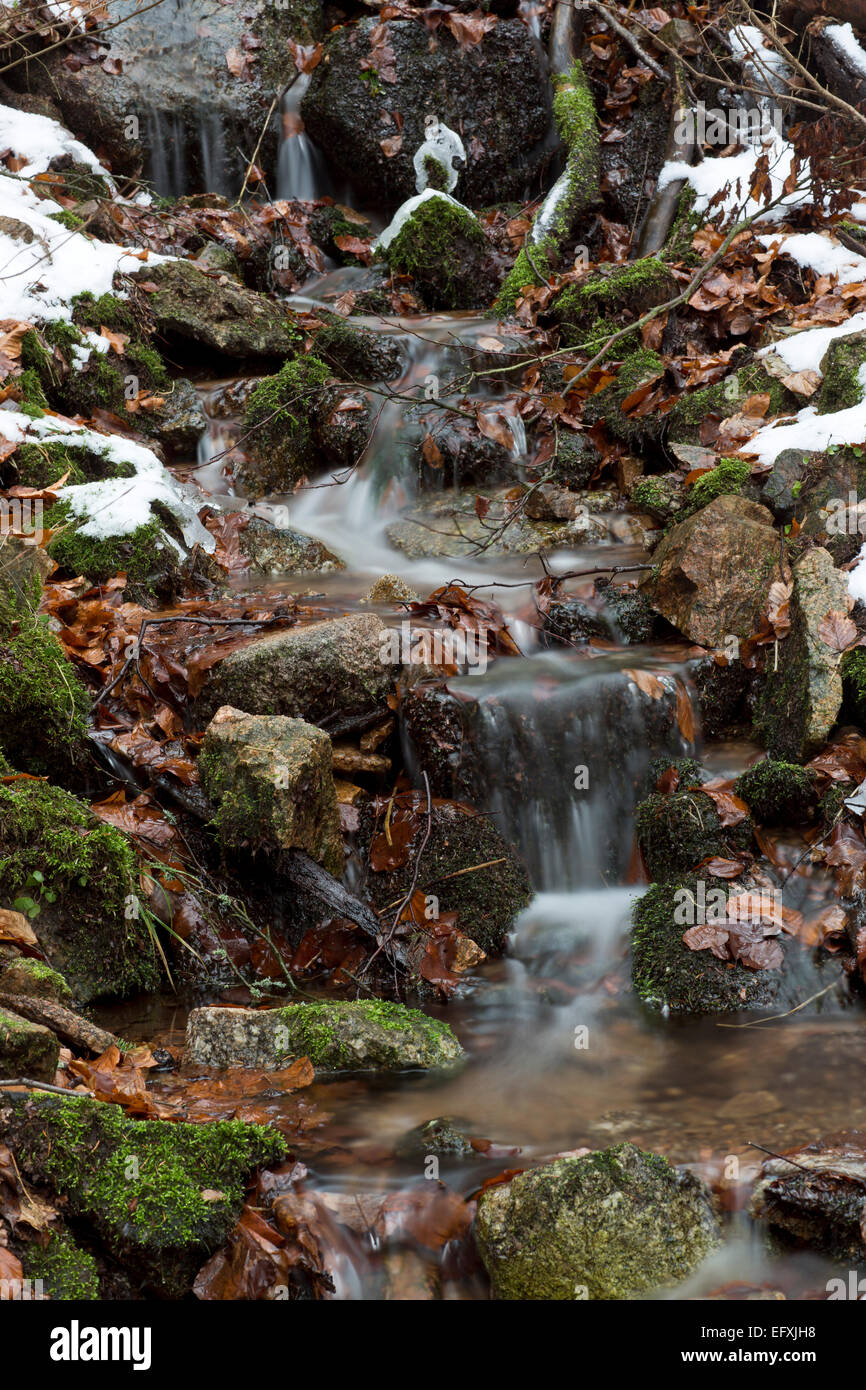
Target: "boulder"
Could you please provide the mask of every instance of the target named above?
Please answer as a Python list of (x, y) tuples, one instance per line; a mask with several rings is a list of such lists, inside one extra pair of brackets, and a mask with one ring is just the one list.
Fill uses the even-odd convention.
[(68, 1099), (49, 1094), (15, 1095), (0, 1095), (0, 1137), (13, 1151), (23, 1176), (63, 1196), (64, 1210), (91, 1234), (149, 1295), (177, 1299), (187, 1294), (203, 1261), (226, 1240), (241, 1212), (247, 1178), (259, 1164), (279, 1163), (288, 1153), (282, 1136), (262, 1126), (233, 1121), (198, 1124), (127, 1118), (118, 1107), (80, 1096)]
[(61, 974), (42, 962), (30, 957), (19, 957), (0, 967), (0, 993), (8, 995), (23, 995), (65, 1004), (72, 1000), (72, 992)]
[(692, 1173), (674, 1168), (666, 1160), (625, 1143), (604, 1151), (563, 1158), (483, 1191), (478, 1204), (476, 1238), (496, 1299), (517, 1300), (629, 1299), (685, 1281), (722, 1240), (709, 1188)]
[(398, 1004), (375, 1000), (371, 1001), (297, 1004), (274, 1010), (232, 1009), (213, 1007), (195, 1008), (188, 1018), (185, 1057), (187, 1064), (212, 1067), (235, 1066), (280, 1070), (291, 1057), (307, 1057), (319, 1072), (428, 1070), (454, 1067), (463, 1058), (463, 1049), (447, 1024)]
[(247, 525), (239, 532), (238, 541), (240, 552), (248, 558), (250, 573), (268, 575), (292, 573), (324, 574), (345, 569), (344, 562), (326, 547), (321, 541), (293, 529), (274, 525), (261, 517), (251, 516)]
[[(499, 19), (478, 44), (462, 48), (443, 23), (433, 32), (413, 18), (381, 21), (373, 17), (339, 29), (327, 42), (324, 59), (315, 69), (301, 109), (307, 131), (346, 177), (362, 189), (366, 202), (396, 204), (416, 194), (413, 156), (425, 138), (425, 115), (434, 114), (440, 122), (460, 132), (468, 156), (454, 195), (474, 207), (519, 197), (549, 156), (542, 144), (550, 123), (549, 87), (542, 49), (521, 21)], [(400, 135), (399, 147), (387, 154), (381, 143)]]
[(767, 608), (770, 585), (781, 579), (787, 581), (791, 574), (780, 552), (780, 541), (768, 509), (735, 495), (723, 495), (672, 528), (653, 553), (653, 573), (642, 586), (654, 609), (693, 641), (708, 647), (721, 646), (728, 635), (746, 639), (758, 631)]
[(282, 715), (325, 726), (384, 707), (396, 670), (387, 655), (388, 630), (377, 615), (369, 613), (300, 626), (262, 637), (230, 654), (214, 669), (197, 702), (197, 708), (210, 718), (221, 705), (229, 704), (250, 714)]
[(229, 277), (208, 274), (187, 260), (166, 260), (157, 264), (150, 264), (134, 277), (139, 282), (157, 288), (148, 290), (148, 305), (155, 319), (158, 332), (163, 337), (190, 340), (231, 358), (286, 358), (299, 341), (299, 334), (285, 308), (280, 302), (254, 290), (248, 289)]
[(841, 710), (843, 695), (840, 652), (822, 637), (822, 624), (831, 612), (847, 616), (848, 602), (847, 575), (834, 567), (833, 559), (826, 549), (817, 547), (806, 552), (793, 567), (794, 587), (790, 605), (791, 629), (787, 638), (778, 645), (778, 663), (768, 663), (757, 707), (756, 726), (772, 758), (803, 762), (823, 745)]
[[(445, 193), (434, 193), (422, 199), (406, 217), (408, 207), (400, 210), (394, 224), (381, 235), (379, 255), (387, 261), (392, 270), (411, 277), (425, 304), (431, 310), (471, 309), (485, 307), (493, 299), (498, 281), (496, 266), (481, 225), (473, 213)], [(391, 234), (399, 221), (399, 229)]]
[(750, 1213), (754, 1220), (765, 1222), (774, 1233), (799, 1245), (804, 1243), (838, 1260), (860, 1264), (866, 1262), (866, 1239), (864, 1235), (864, 1191), (866, 1187), (866, 1136), (853, 1131), (789, 1150), (788, 1156), (765, 1159), (750, 1204)]
[(299, 719), (250, 715), (226, 705), (218, 710), (205, 733), (198, 765), (204, 790), (218, 808), (214, 820), (223, 844), (235, 848), (246, 845), (302, 849), (339, 878), (343, 871), (343, 852), (338, 808), (332, 772), (331, 739), (320, 729)]
[(59, 1056), (59, 1043), (54, 1033), (46, 1027), (32, 1022), (0, 1006), (0, 1074), (7, 1079), (21, 1077), (44, 1082), (53, 1082), (57, 1068)]

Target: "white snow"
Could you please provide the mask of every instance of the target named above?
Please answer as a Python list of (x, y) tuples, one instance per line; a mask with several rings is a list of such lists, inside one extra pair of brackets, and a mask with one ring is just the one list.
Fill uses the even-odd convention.
[(465, 164), (466, 156), (464, 145), (459, 135), (449, 127), (433, 119), (428, 119), (425, 125), (425, 140), (418, 148), (413, 157), (413, 165), (416, 176), (416, 190), (423, 193), (428, 187), (428, 175), (424, 160), (430, 156), (443, 165), (447, 173), (447, 192), (452, 193), (457, 184), (459, 175), (452, 165), (456, 158)]
[[(670, 183), (685, 180), (691, 184), (696, 194), (695, 207), (698, 212), (705, 212), (712, 199), (727, 187), (725, 198), (713, 206), (712, 215), (751, 217), (766, 221), (782, 220), (794, 208), (812, 203), (809, 187), (798, 188), (783, 197), (784, 185), (792, 170), (795, 153), (791, 145), (771, 129), (765, 132), (763, 142), (726, 158), (709, 158), (693, 168), (674, 161), (668, 161), (661, 171), (658, 186), (661, 190)], [(763, 200), (757, 201), (748, 196), (759, 158), (765, 153), (768, 157), (772, 201), (783, 199), (777, 206), (768, 209)], [(807, 180), (807, 169), (800, 169), (800, 180)]]
[(533, 223), (530, 235), (533, 244), (540, 244), (553, 227), (560, 203), (567, 198), (570, 185), (569, 171), (565, 170), (558, 178), (547, 195)]
[(838, 243), (823, 235), (814, 233), (783, 235), (764, 235), (758, 238), (766, 248), (776, 245), (781, 252), (792, 257), (799, 266), (813, 270), (817, 274), (835, 277), (840, 285), (866, 282), (866, 256), (850, 251)]
[(866, 78), (866, 53), (855, 34), (852, 25), (849, 23), (828, 25), (824, 30), (824, 35), (837, 45), (844, 53), (853, 67)]
[(9, 149), (16, 156), (27, 159), (28, 163), (20, 172), (20, 178), (29, 178), (46, 171), (53, 158), (68, 154), (78, 163), (87, 165), (114, 185), (108, 172), (86, 145), (76, 139), (59, 123), (45, 116), (18, 111), (6, 106), (0, 106), (0, 149)]
[(136, 471), (133, 476), (65, 486), (58, 490), (58, 498), (68, 505), (73, 516), (88, 518), (78, 529), (81, 535), (96, 539), (125, 535), (153, 520), (152, 504), (161, 502), (177, 520), (187, 545), (199, 544), (207, 552), (214, 550), (214, 539), (199, 520), (194, 506), (184, 495), (175, 481), (151, 450), (136, 442), (117, 435), (106, 434), (48, 415), (34, 419), (22, 413), (0, 407), (0, 437), (14, 443), (36, 440), (87, 448), (100, 454), (113, 463), (131, 463)]
[(385, 249), (403, 228), (417, 208), (431, 199), (440, 199), (464, 212), (470, 217), (474, 216), (469, 209), (448, 194), (432, 189), (427, 189), (409, 199), (398, 208), (391, 222), (381, 233), (374, 243), (374, 248)]
[(732, 52), (735, 58), (746, 61), (759, 70), (762, 76), (775, 91), (786, 90), (791, 70), (784, 57), (776, 49), (765, 47), (764, 35), (760, 29), (751, 25), (741, 25), (732, 29), (729, 34)]
[(780, 357), (794, 373), (807, 370), (820, 372), (820, 364), (831, 342), (835, 339), (866, 330), (866, 310), (838, 325), (806, 330), (778, 340), (758, 352), (757, 357), (763, 357), (772, 353)]

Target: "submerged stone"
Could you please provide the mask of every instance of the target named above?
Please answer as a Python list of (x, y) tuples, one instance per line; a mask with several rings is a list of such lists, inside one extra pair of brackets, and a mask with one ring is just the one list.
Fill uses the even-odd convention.
[(852, 1131), (790, 1150), (788, 1157), (775, 1157), (765, 1160), (750, 1203), (750, 1213), (754, 1219), (765, 1222), (774, 1234), (799, 1246), (804, 1243), (838, 1260), (862, 1264), (866, 1259), (866, 1241), (863, 1224), (863, 1194), (866, 1187), (866, 1136)]
[(195, 1065), (252, 1067), (259, 1069), (280, 1069), (293, 1057), (307, 1056), (318, 1072), (391, 1071), (450, 1068), (463, 1059), (463, 1050), (448, 1024), (401, 1005), (380, 1001), (362, 1001), (291, 1005), (281, 1009), (261, 1011), (206, 1007), (193, 1010), (188, 1019), (185, 1060)]
[(683, 1282), (721, 1242), (721, 1232), (708, 1187), (692, 1173), (674, 1168), (666, 1160), (627, 1143), (581, 1157), (560, 1159), (485, 1190), (479, 1200), (475, 1236), (497, 1300), (630, 1299)]

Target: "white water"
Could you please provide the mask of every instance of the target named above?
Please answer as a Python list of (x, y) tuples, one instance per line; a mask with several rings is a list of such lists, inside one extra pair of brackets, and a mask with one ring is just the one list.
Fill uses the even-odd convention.
[(334, 194), (324, 155), (305, 132), (300, 112), (300, 104), (309, 86), (310, 74), (300, 73), (284, 95), (282, 109), (283, 134), (278, 156), (277, 175), (277, 198), (281, 200), (313, 201)]

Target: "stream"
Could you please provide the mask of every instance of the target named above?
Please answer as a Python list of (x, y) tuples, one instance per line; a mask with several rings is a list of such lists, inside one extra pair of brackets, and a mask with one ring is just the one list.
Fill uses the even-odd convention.
[[(273, 593), (313, 593), (323, 610), (370, 612), (359, 600), (382, 573), (396, 574), (421, 596), (452, 579), (473, 586), (502, 607), (522, 657), (499, 657), (484, 674), (466, 674), (449, 683), (474, 700), (486, 811), (520, 849), (536, 896), (516, 923), (507, 956), (477, 966), (449, 1005), (423, 1005), (449, 1021), (469, 1055), (461, 1071), (445, 1077), (356, 1078), (313, 1084), (302, 1097), (326, 1119), (307, 1136), (295, 1133), (296, 1099), (268, 1094), (259, 1106), (284, 1125), (309, 1173), (308, 1188), (327, 1201), (408, 1191), (427, 1182), (423, 1154), (394, 1157), (410, 1130), (436, 1117), (450, 1116), (464, 1132), (493, 1146), (467, 1159), (439, 1156), (439, 1176), (452, 1190), (467, 1196), (496, 1173), (581, 1147), (600, 1148), (625, 1140), (666, 1155), (716, 1183), (727, 1173), (730, 1226), (728, 1244), (675, 1297), (690, 1297), (730, 1284), (768, 1283), (795, 1298), (825, 1283), (825, 1264), (813, 1254), (768, 1259), (741, 1209), (762, 1155), (752, 1142), (777, 1151), (837, 1130), (866, 1125), (866, 1097), (858, 1101), (866, 1054), (861, 1012), (842, 985), (799, 1013), (756, 1027), (753, 1015), (689, 1021), (650, 1016), (630, 989), (628, 963), (629, 908), (642, 889), (632, 865), (634, 791), (655, 754), (696, 752), (715, 773), (736, 774), (759, 756), (756, 745), (688, 743), (672, 721), (663, 738), (647, 698), (622, 673), (632, 667), (655, 672), (672, 701), (677, 677), (689, 689), (682, 654), (663, 647), (621, 647), (597, 656), (541, 649), (531, 592), (541, 573), (536, 556), (499, 553), (409, 556), (390, 542), (387, 529), (416, 498), (403, 444), (413, 428), (404, 399), (385, 399), (361, 463), (348, 475), (327, 475), (294, 496), (266, 498), (254, 508), (263, 517), (285, 507), (289, 525), (320, 539), (347, 562), (344, 571), (267, 581)], [(401, 395), (453, 374), (499, 326), (475, 315), (352, 320), (400, 341), (405, 370), (393, 390)], [(235, 495), (230, 473), (240, 419), (217, 408), (231, 382), (204, 380), (197, 383), (211, 423), (196, 458), (180, 468), (216, 507)], [(278, 196), (309, 199), (335, 193), (322, 157), (303, 132), (298, 110), (306, 79), (299, 78), (283, 101), (284, 135), (277, 175)], [(182, 1043), (188, 1005), (169, 993), (100, 1008), (99, 1021), (125, 1037)], [(368, 1238), (347, 1238), (334, 1272), (337, 1299), (389, 1297), (379, 1252)], [(552, 572), (640, 562), (645, 556), (628, 537), (611, 530), (607, 539), (546, 557)], [(837, 899), (828, 873), (805, 862), (786, 888), (786, 904), (813, 914)], [(363, 271), (333, 268), (288, 300), (298, 309), (322, 311), (360, 280)], [(446, 1246), (442, 1288), (446, 1298), (486, 1298), (477, 1270), (448, 1269)], [(523, 421), (512, 421), (512, 458), (519, 471), (529, 456)], [(780, 849), (793, 866), (806, 844), (793, 832)], [(590, 768), (589, 790), (575, 792), (575, 770)], [(403, 752), (411, 774), (415, 753), (404, 729)], [(490, 383), (480, 382), (479, 398), (491, 399)], [(381, 605), (383, 616), (395, 622), (393, 605)], [(164, 180), (174, 184), (178, 172), (167, 165)], [(816, 967), (814, 990), (827, 985)]]

